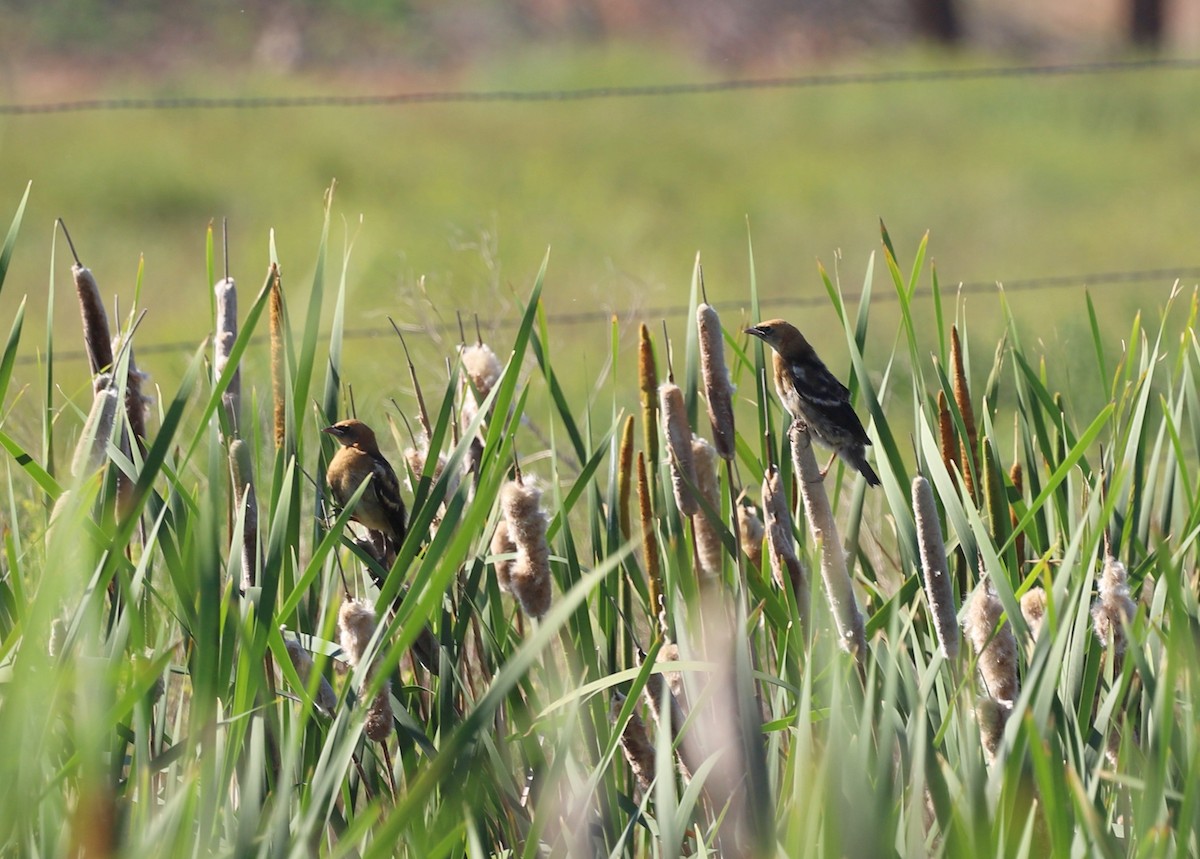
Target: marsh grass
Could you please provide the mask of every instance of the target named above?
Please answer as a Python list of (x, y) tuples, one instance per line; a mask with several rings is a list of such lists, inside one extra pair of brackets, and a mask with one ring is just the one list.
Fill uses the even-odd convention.
[[(869, 419), (881, 489), (874, 493), (839, 464), (824, 482), (840, 543), (821, 547), (797, 517), (790, 535), (808, 569), (841, 552), (864, 618), (864, 647), (844, 653), (817, 576), (786, 578), (813, 591), (797, 594), (765, 565), (736, 557), (733, 505), (769, 477), (797, 511), (786, 422), (766, 383), (763, 349), (727, 327), (723, 343), (739, 412), (732, 464), (700, 507), (724, 554), (700, 576), (693, 528), (678, 508), (653, 399), (641, 411), (643, 450), (617, 456), (635, 438), (623, 412), (638, 358), (616, 348), (591, 402), (568, 402), (555, 369), (573, 358), (546, 323), (539, 296), (554, 267), (543, 262), (510, 343), (492, 342), (503, 369), (462, 428), (463, 367), (454, 349), (445, 365), (415, 368), (429, 406), (421, 473), (410, 473), (410, 532), (388, 571), (356, 546), (349, 513), (330, 508), (321, 480), (332, 447), (317, 430), (345, 414), (358, 370), (340, 360), (349, 254), (329, 273), (329, 199), (312, 283), (289, 284), (274, 248), (218, 373), (199, 343), (178, 390), (162, 393), (147, 423), (145, 446), (121, 447), (115, 425), (100, 457), (75, 476), (64, 469), (55, 417), (83, 412), (55, 387), (55, 339), (46, 331), (41, 406), (9, 389), (15, 350), (29, 334), (18, 311), (0, 356), (0, 444), (5, 448), (0, 630), (0, 855), (422, 856), (889, 856), (1194, 855), (1200, 848), (1196, 637), (1197, 446), (1200, 442), (1195, 297), (1174, 289), (1156, 326), (1136, 318), (1124, 339), (1105, 340), (1094, 323), (1094, 379), (1111, 397), (1097, 414), (1076, 414), (1065, 379), (1025, 344), (1001, 292), (994, 301), (1007, 326), (999, 345), (972, 341), (965, 308), (940, 291), (923, 242), (903, 269), (885, 231), (880, 256), (903, 323), (894, 334), (871, 327), (876, 264), (869, 262), (858, 309), (846, 305), (837, 276), (823, 277), (844, 332), (856, 408)], [(984, 572), (1015, 645), (1019, 690), (987, 756), (976, 711), (984, 689), (972, 647), (947, 660), (924, 591), (911, 488), (918, 474), (929, 483), (922, 533), (967, 562), (953, 598), (961, 606)], [(540, 478), (554, 597), (539, 620), (525, 617), (496, 575), (515, 553), (494, 537), (514, 463)], [(1132, 610), (1119, 613), (1123, 659), (1092, 632), (1096, 584), (1109, 555), (1125, 567)], [(242, 426), (231, 427), (224, 403), (249, 340), (269, 326), (275, 334), (270, 374), (241, 369)], [(697, 427), (698, 333), (674, 330), (674, 368), (689, 426)], [(378, 623), (352, 661), (338, 643), (338, 611), (349, 598), (374, 604)], [(391, 390), (354, 387), (354, 404), (367, 421), (395, 417)], [(953, 325), (963, 366), (993, 364), (980, 391), (946, 375)], [(378, 742), (365, 737), (380, 695), (392, 707), (392, 730)], [(1036, 640), (1018, 607), (1035, 587), (1045, 590)], [(25, 209), (22, 199), (0, 254), (0, 287)], [(922, 354), (914, 332), (933, 316), (937, 355)], [(975, 500), (965, 469), (978, 469), (990, 498)], [(253, 483), (258, 509), (252, 518), (236, 487)], [(114, 503), (118, 473), (132, 484), (127, 502)], [(638, 517), (626, 500), (636, 458)], [(330, 305), (334, 322), (328, 342), (317, 333)], [(752, 253), (749, 304), (758, 313)], [(969, 401), (978, 442), (962, 420)]]

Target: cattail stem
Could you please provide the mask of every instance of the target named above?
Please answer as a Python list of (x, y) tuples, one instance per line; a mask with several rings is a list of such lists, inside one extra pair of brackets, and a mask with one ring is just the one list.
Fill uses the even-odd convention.
[(912, 497), (927, 598), (942, 652), (950, 661), (958, 657), (960, 637), (952, 582), (932, 489), (928, 481), (918, 474), (913, 480)]
[(812, 445), (811, 437), (807, 428), (797, 422), (792, 424), (790, 435), (793, 459), (811, 533), (821, 546), (821, 573), (826, 594), (836, 625), (839, 645), (854, 656), (860, 666), (860, 673), (865, 665), (866, 653), (864, 620), (855, 595), (821, 473)]

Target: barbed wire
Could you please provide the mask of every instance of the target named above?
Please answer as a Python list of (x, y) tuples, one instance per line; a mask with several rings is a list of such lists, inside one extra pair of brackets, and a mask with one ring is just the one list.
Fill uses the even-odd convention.
[[(943, 294), (974, 294), (991, 291), (1017, 292), (1065, 288), (1073, 286), (1107, 286), (1137, 284), (1155, 281), (1200, 279), (1200, 265), (1183, 267), (1101, 272), (1070, 275), (1049, 275), (1003, 281), (966, 281), (941, 287)], [(548, 325), (567, 326), (607, 322), (622, 315), (610, 309), (545, 314)], [(627, 320), (658, 320), (682, 316), (688, 313), (690, 305), (679, 303), (634, 309), (625, 314)], [(819, 307), (829, 302), (826, 295), (777, 296), (759, 301), (762, 307)], [(177, 340), (168, 342), (136, 345), (139, 356), (190, 351), (197, 347), (199, 340)], [(353, 340), (395, 336), (392, 327), (375, 326), (343, 329), (343, 340)], [(458, 322), (442, 322), (429, 325), (415, 326), (410, 330), (457, 334)], [(54, 359), (59, 362), (83, 361), (88, 358), (86, 350), (56, 350)], [(713, 307), (722, 311), (748, 310), (748, 300), (713, 301)], [(873, 292), (872, 303), (883, 304), (898, 302), (895, 292)], [(520, 319), (510, 318), (492, 321), (492, 330), (505, 330), (518, 327)], [(16, 365), (29, 365), (39, 360), (39, 356), (23, 355), (15, 359)], [(856, 290), (841, 293), (846, 301), (860, 301), (863, 292)], [(914, 290), (914, 298), (933, 294), (930, 286)], [(266, 343), (266, 337), (253, 337), (249, 343), (256, 346)]]
[(688, 83), (598, 87), (550, 90), (452, 90), (360, 95), (123, 98), (0, 104), (0, 115), (31, 115), (87, 112), (180, 110), (334, 108), (397, 106), (428, 104), (568, 102), (607, 99), (700, 95), (736, 91), (946, 82), (965, 82), (1007, 78), (1073, 76), (1200, 70), (1200, 58), (1153, 58), (1058, 64), (944, 69), (833, 73)]

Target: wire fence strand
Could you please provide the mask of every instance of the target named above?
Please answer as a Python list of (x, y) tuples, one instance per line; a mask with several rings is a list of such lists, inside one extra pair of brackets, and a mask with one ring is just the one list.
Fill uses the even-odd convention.
[(124, 98), (0, 104), (0, 116), (127, 111), (235, 110), (381, 107), (429, 104), (575, 102), (607, 99), (687, 96), (751, 90), (773, 90), (916, 83), (965, 82), (1012, 78), (1080, 76), (1156, 72), (1194, 71), (1200, 68), (1200, 58), (1156, 58), (1136, 60), (1116, 60), (1064, 64), (836, 73), (688, 83), (535, 90), (450, 90), (379, 94), (288, 96)]
[[(1200, 265), (1182, 267), (1101, 272), (1087, 274), (1038, 276), (1007, 281), (966, 281), (941, 287), (944, 294), (974, 294), (992, 291), (1017, 292), (1060, 289), (1076, 286), (1094, 287), (1194, 280), (1200, 283)], [(610, 309), (546, 314), (547, 323), (561, 327), (605, 323), (623, 315)], [(684, 316), (690, 311), (688, 305), (681, 303), (638, 308), (625, 314), (626, 321), (653, 321)], [(825, 295), (776, 296), (760, 300), (762, 307), (819, 307), (829, 302)], [(137, 344), (138, 355), (165, 354), (194, 351), (198, 340), (177, 340), (163, 343)], [(395, 336), (391, 326), (344, 328), (343, 339), (353, 340)], [(415, 327), (409, 330), (452, 334), (458, 331), (458, 322), (445, 322)], [(60, 362), (82, 361), (88, 358), (85, 350), (55, 350), (55, 361)], [(713, 307), (721, 311), (748, 310), (748, 300), (725, 300), (713, 302)], [(513, 318), (492, 321), (492, 330), (515, 329), (521, 320)], [(895, 303), (899, 299), (893, 292), (876, 292), (871, 300), (877, 304)], [(40, 360), (38, 356), (20, 355), (14, 362), (19, 365), (28, 365)], [(850, 302), (861, 299), (861, 291), (845, 291), (842, 296)], [(931, 288), (925, 287), (914, 290), (914, 297), (931, 295)], [(266, 343), (266, 337), (253, 337), (249, 343), (257, 346)]]

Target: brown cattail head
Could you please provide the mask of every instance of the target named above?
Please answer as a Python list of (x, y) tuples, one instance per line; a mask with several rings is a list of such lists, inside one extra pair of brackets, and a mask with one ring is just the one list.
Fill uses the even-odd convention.
[(1126, 567), (1109, 554), (1106, 558), (1098, 584), (1099, 596), (1092, 608), (1092, 613), (1095, 635), (1105, 647), (1111, 646), (1115, 657), (1119, 660), (1123, 658), (1127, 645), (1126, 626), (1132, 622), (1136, 612), (1136, 603), (1131, 599)]
[(105, 371), (111, 371), (114, 361), (109, 326), (107, 316), (97, 283), (90, 269), (77, 263), (71, 268), (81, 313), (84, 339), (92, 374), (95, 375)]
[(941, 450), (943, 462), (948, 473), (953, 475), (959, 460), (959, 446), (956, 441), (953, 420), (948, 405), (948, 401), (944, 391), (938, 390), (938, 420)]
[(724, 460), (732, 460), (735, 454), (735, 432), (732, 399), (733, 389), (725, 362), (723, 336), (718, 314), (709, 304), (700, 304), (697, 310), (697, 317), (702, 376), (705, 386), (708, 413), (712, 427), (714, 444), (717, 452)]
[(681, 514), (691, 516), (698, 512), (699, 508), (689, 484), (695, 485), (696, 478), (691, 445), (692, 431), (687, 416), (682, 390), (672, 382), (665, 382), (659, 388), (663, 427), (671, 460), (672, 481), (676, 502)]
[[(147, 408), (153, 400), (144, 393), (143, 386), (149, 378), (148, 374), (140, 370), (136, 362), (132, 344), (129, 344), (128, 349), (126, 384), (124, 403), (129, 430), (138, 445), (139, 451), (145, 453), (147, 434), (145, 418)], [(119, 335), (113, 338), (112, 349), (114, 355), (119, 353), (123, 345), (123, 338)]]
[(548, 518), (541, 506), (542, 491), (528, 479), (506, 483), (501, 492), (501, 503), (510, 536), (517, 547), (517, 557), (509, 572), (510, 590), (517, 599), (526, 615), (539, 620), (549, 609), (552, 597), (552, 578), (549, 563), (549, 549), (546, 537)]
[[(258, 514), (251, 459), (250, 448), (242, 439), (236, 439), (230, 444), (229, 453), (234, 502), (237, 511), (245, 510), (244, 517), (242, 552), (242, 575), (241, 590), (244, 592), (256, 584), (256, 574), (258, 566)], [(235, 519), (239, 512), (234, 512)]]
[(376, 614), (372, 604), (364, 600), (350, 599), (343, 603), (339, 612), (338, 624), (340, 644), (348, 662), (352, 666), (357, 667), (362, 660), (376, 627)]
[(963, 476), (968, 493), (975, 498), (976, 492), (972, 472), (977, 463), (978, 442), (971, 398), (957, 326), (952, 326), (951, 334), (952, 381), (955, 400), (962, 417), (967, 438), (962, 440), (962, 451), (961, 456)]
[(379, 692), (373, 700), (366, 717), (364, 725), (364, 732), (369, 739), (378, 742), (383, 742), (390, 736), (394, 723), (394, 716), (390, 701), (389, 684), (385, 683), (384, 687)]
[[(517, 546), (510, 536), (507, 520), (502, 518), (498, 523), (490, 545), (491, 553), (495, 556), (516, 554)], [(516, 558), (503, 558), (495, 557), (493, 562), (500, 590), (507, 593), (511, 591), (511, 572)]]
[[(237, 292), (235, 282), (232, 278), (227, 277), (217, 282), (214, 288), (216, 299), (216, 326), (214, 366), (214, 374), (218, 380), (226, 370), (232, 350), (237, 338), (238, 329), (237, 308)], [(239, 434), (239, 426), (241, 395), (240, 386), (240, 369), (235, 367), (229, 384), (222, 396), (222, 401), (233, 435)]]
[(637, 482), (644, 561), (646, 565), (650, 615), (656, 619), (659, 608), (661, 590), (660, 581), (660, 564), (656, 531), (649, 484), (644, 454), (639, 452), (637, 460)]
[(808, 574), (795, 549), (793, 521), (791, 509), (778, 468), (772, 464), (765, 473), (762, 488), (763, 506), (770, 563), (774, 580), (780, 589), (791, 586), (799, 615), (805, 630), (809, 629), (810, 593)]
[(652, 468), (658, 463), (657, 369), (648, 327), (643, 322), (639, 329), (639, 382), (643, 427), (643, 444), (647, 458)]
[(73, 476), (80, 477), (93, 472), (107, 461), (107, 446), (113, 435), (119, 397), (117, 389), (109, 373), (102, 373), (94, 378), (94, 395), (92, 404), (75, 449), (72, 461), (71, 472)]
[(757, 569), (761, 569), (762, 561), (763, 542), (765, 538), (765, 528), (755, 509), (751, 506), (738, 503), (737, 510), (741, 545), (752, 565)]
[(618, 522), (623, 540), (629, 540), (631, 535), (631, 524), (630, 501), (632, 482), (634, 421), (633, 415), (628, 415), (623, 423), (619, 450), (617, 499), (618, 503)]
[[(288, 655), (299, 678), (307, 689), (313, 668), (313, 661), (309, 652), (302, 646), (298, 640), (285, 638), (285, 644)], [(319, 709), (326, 713), (332, 713), (337, 703), (337, 698), (332, 687), (325, 677), (321, 678), (314, 696), (314, 702)]]
[(1020, 598), (1020, 609), (1035, 642), (1037, 640), (1044, 625), (1046, 618), (1047, 602), (1045, 590), (1041, 587), (1033, 587)]
[[(649, 790), (655, 773), (656, 750), (648, 737), (645, 724), (638, 712), (634, 708), (624, 728), (620, 741), (624, 755), (642, 790)], [(616, 693), (610, 706), (610, 718), (615, 724), (626, 699), (621, 693)]]
[[(692, 454), (697, 488), (701, 497), (716, 511), (721, 510), (716, 469), (716, 449), (708, 441), (698, 436), (692, 436)], [(724, 549), (721, 538), (719, 522), (714, 522), (702, 511), (694, 520), (697, 552), (702, 572), (709, 576), (720, 575)]]
[[(1023, 473), (1020, 461), (1016, 460), (1012, 464), (1009, 475), (1018, 497), (1023, 496)], [(1022, 531), (1017, 534), (1014, 542), (1016, 559), (1019, 567), (1024, 564), (1025, 542), (1025, 535)], [(1015, 531), (1019, 522), (1016, 507), (1010, 503), (1010, 527)]]
[(976, 588), (963, 624), (965, 633), (971, 642), (978, 657), (978, 666), (988, 695), (1002, 704), (1011, 705), (1017, 698), (1019, 691), (1017, 672), (1017, 647), (1011, 624), (1006, 620), (1000, 623), (1004, 608), (989, 578), (985, 578)]
[(287, 390), (284, 361), (283, 322), (283, 311), (282, 294), (279, 270), (276, 264), (272, 262), (269, 275), (272, 282), (270, 296), (269, 315), (271, 372), (273, 403), (273, 425), (275, 448), (282, 448), (286, 440), (286, 402)]
[(912, 497), (927, 597), (941, 649), (946, 658), (952, 660), (958, 656), (960, 637), (952, 582), (932, 489), (928, 481), (918, 474), (913, 480)]
[(995, 763), (1006, 725), (1012, 711), (1012, 705), (984, 695), (976, 701), (975, 714), (980, 730), (982, 743), (989, 763)]

